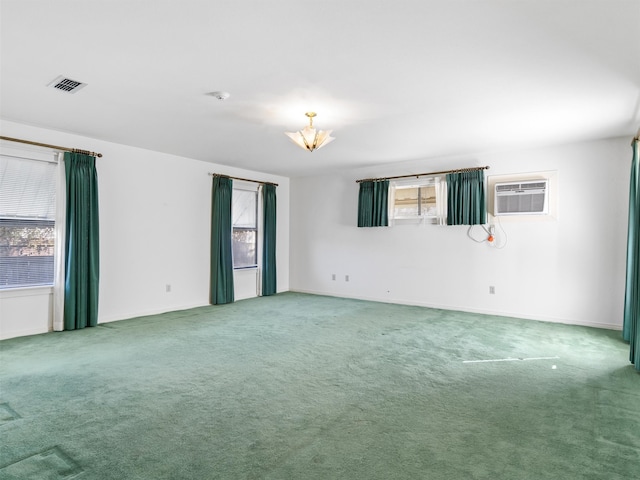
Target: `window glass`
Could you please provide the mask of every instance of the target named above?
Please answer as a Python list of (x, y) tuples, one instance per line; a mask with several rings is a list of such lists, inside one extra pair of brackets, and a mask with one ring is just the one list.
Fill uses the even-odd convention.
[(442, 177), (436, 176), (414, 179), (403, 179), (394, 181), (390, 184), (389, 205), (389, 215), (396, 225), (413, 223), (436, 224), (445, 224), (447, 207), (446, 194), (446, 183)]
[(232, 220), (234, 227), (243, 228), (256, 228), (257, 222), (257, 191), (234, 189), (233, 191), (232, 206)]
[(233, 233), (233, 252), (234, 268), (240, 268), (253, 267), (257, 265), (256, 239), (257, 235), (255, 230), (245, 229), (238, 229), (234, 228)]
[(0, 289), (45, 285), (52, 285), (54, 276), (55, 202), (56, 187), (55, 182), (56, 165), (52, 163), (0, 155)]
[(436, 215), (436, 190), (434, 185), (426, 185), (420, 187), (420, 215), (424, 216), (431, 217)]
[(436, 215), (436, 191), (435, 187), (432, 183), (431, 185), (409, 186), (398, 186), (395, 188), (394, 205), (394, 218), (402, 218), (431, 217)]
[(394, 218), (415, 217), (419, 215), (419, 206), (418, 187), (397, 187), (395, 193), (394, 214)]
[(232, 199), (232, 219), (233, 223), (232, 242), (234, 268), (244, 268), (257, 266), (257, 190), (250, 190), (234, 189)]

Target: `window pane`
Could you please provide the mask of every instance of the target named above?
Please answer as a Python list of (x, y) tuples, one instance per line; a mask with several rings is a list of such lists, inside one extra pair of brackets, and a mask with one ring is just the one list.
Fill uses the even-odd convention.
[(233, 256), (234, 268), (243, 268), (257, 265), (256, 238), (257, 240), (256, 230), (240, 229), (233, 228)]
[(56, 189), (55, 180), (56, 164), (40, 161), (14, 158), (0, 155), (0, 218), (33, 218), (55, 220), (55, 193)]
[(253, 267), (257, 266), (257, 190), (253, 190), (233, 189), (232, 206), (233, 238), (233, 256), (234, 268), (240, 268)]
[(235, 189), (234, 188), (232, 198), (232, 221), (234, 227), (247, 228), (256, 228), (257, 210), (257, 191), (251, 191)]
[(416, 217), (418, 214), (418, 187), (410, 187), (408, 188), (396, 188), (395, 193), (394, 213), (394, 217)]
[(54, 222), (43, 220), (38, 221), (22, 220), (12, 220), (0, 219), (0, 288), (9, 288), (40, 285), (52, 285), (54, 276)]
[(424, 186), (420, 187), (421, 206), (420, 210), (420, 214), (424, 216), (434, 216), (437, 214), (436, 203), (436, 193), (435, 186), (432, 185), (428, 186)]
[(54, 231), (56, 183), (56, 163), (0, 155), (0, 289), (53, 284), (54, 274)]

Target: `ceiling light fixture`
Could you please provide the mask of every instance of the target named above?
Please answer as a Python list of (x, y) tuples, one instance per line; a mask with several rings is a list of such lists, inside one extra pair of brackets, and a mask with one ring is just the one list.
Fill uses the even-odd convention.
[(207, 95), (212, 96), (218, 100), (223, 101), (229, 98), (230, 97), (230, 93), (225, 91), (215, 91), (207, 94)]
[(296, 133), (286, 132), (285, 133), (294, 143), (302, 148), (311, 152), (326, 145), (336, 138), (331, 137), (332, 130), (323, 131), (321, 130), (316, 130), (313, 126), (313, 119), (317, 114), (314, 112), (308, 112), (304, 114), (309, 118), (309, 125)]

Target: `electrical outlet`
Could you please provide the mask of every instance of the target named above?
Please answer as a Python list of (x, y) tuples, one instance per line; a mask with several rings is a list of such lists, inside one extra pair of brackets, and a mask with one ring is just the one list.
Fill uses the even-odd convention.
[(489, 294), (495, 294), (495, 286), (489, 286)]
[(335, 281), (336, 279), (336, 274), (332, 274), (332, 280)]
[(349, 275), (345, 275), (345, 282), (349, 282)]
[(171, 286), (170, 284), (166, 284), (166, 293), (170, 293), (171, 291)]

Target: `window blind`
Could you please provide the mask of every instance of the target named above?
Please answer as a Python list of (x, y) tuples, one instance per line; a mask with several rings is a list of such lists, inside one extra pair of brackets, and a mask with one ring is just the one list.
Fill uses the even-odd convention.
[(56, 203), (56, 164), (37, 160), (0, 155), (0, 289), (53, 284), (54, 266), (55, 213)]

